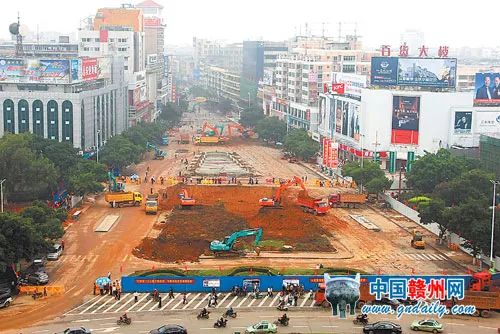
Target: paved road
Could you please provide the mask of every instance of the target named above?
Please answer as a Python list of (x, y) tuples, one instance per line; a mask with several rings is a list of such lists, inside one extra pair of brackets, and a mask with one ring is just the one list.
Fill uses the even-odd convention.
[[(281, 313), (273, 309), (263, 309), (247, 308), (234, 310), (238, 312), (238, 318), (228, 320), (228, 327), (224, 329), (216, 329), (212, 327), (216, 318), (222, 314), (223, 310), (213, 311), (209, 320), (196, 320), (196, 311), (171, 312), (173, 311), (147, 312), (129, 314), (133, 320), (132, 326), (116, 326), (116, 319), (122, 314), (103, 314), (99, 315), (85, 314), (74, 316), (65, 316), (42, 326), (25, 329), (22, 334), (40, 334), (60, 332), (69, 327), (76, 327), (83, 326), (92, 330), (92, 333), (145, 333), (164, 324), (179, 324), (185, 326), (189, 333), (209, 333), (213, 332), (224, 333), (244, 332), (246, 327), (261, 320), (274, 321)], [(320, 309), (299, 310), (295, 309), (287, 313), (291, 319), (289, 327), (279, 327), (279, 333), (332, 333), (347, 334), (362, 333), (362, 327), (353, 325), (352, 317), (345, 320), (340, 320), (331, 316), (328, 311)], [(445, 327), (445, 334), (495, 334), (500, 323), (500, 317), (496, 317), (491, 319), (465, 318), (445, 318), (441, 320)], [(422, 318), (405, 317), (396, 323), (400, 323), (406, 333), (412, 332), (408, 329), (411, 321)], [(384, 320), (384, 318), (371, 316), (371, 321)]]

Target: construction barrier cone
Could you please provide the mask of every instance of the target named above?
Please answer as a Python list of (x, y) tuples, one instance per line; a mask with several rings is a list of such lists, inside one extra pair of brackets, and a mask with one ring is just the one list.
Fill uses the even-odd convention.
[(411, 268), (411, 272), (414, 276), (415, 272), (415, 269), (413, 268)]

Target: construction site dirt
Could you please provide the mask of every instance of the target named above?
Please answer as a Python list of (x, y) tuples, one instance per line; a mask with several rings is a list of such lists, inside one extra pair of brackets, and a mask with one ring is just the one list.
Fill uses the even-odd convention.
[[(203, 254), (209, 255), (209, 245), (212, 240), (220, 240), (234, 232), (242, 229), (263, 227), (264, 233), (263, 240), (270, 240), (293, 247), (296, 251), (316, 251), (331, 252), (335, 251), (328, 238), (332, 235), (321, 226), (321, 222), (314, 216), (303, 212), (294, 202), (293, 195), (294, 191), (290, 189), (289, 196), (283, 198), (281, 208), (260, 208), (259, 199), (272, 196), (273, 188), (262, 186), (186, 186), (187, 190), (197, 200), (197, 205), (188, 210), (180, 208), (178, 194), (183, 189), (182, 184), (160, 190), (167, 193), (167, 200), (163, 201), (160, 205), (163, 210), (173, 210), (167, 218), (160, 234), (155, 238), (146, 237), (134, 251), (135, 256), (148, 259), (172, 262), (179, 261), (195, 261)], [(242, 248), (247, 244), (252, 244), (250, 239), (235, 247)], [(262, 250), (277, 250), (268, 246)]]

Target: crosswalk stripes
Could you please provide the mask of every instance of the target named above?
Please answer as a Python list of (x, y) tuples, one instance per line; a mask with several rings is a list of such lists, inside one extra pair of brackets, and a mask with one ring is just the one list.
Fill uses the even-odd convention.
[(269, 295), (266, 295), (262, 301), (260, 302), (258, 306), (261, 307), (266, 301), (269, 297)]
[(97, 304), (98, 302), (107, 297), (107, 295), (105, 295), (95, 301), (94, 303), (90, 304), (90, 306), (89, 306), (80, 312), (80, 314), (83, 314), (84, 313), (91, 308)]
[(248, 296), (245, 296), (236, 307), (239, 308), (248, 298)]
[(304, 307), (305, 304), (309, 298), (311, 298), (312, 293), (310, 292), (309, 292), (304, 299), (300, 305), (300, 307)]
[(253, 305), (256, 300), (257, 302), (257, 298), (252, 298), (252, 300), (248, 306), (249, 307), (251, 307)]
[(133, 304), (130, 308), (125, 311), (128, 312), (132, 311), (133, 308), (138, 305), (146, 298), (147, 298), (148, 294), (144, 294), (144, 296), (142, 298), (138, 299), (138, 302)]
[(238, 297), (236, 295), (227, 306), (229, 308), (233, 303), (234, 302), (236, 301)]
[(146, 301), (146, 302), (143, 306), (138, 309), (138, 311), (141, 311), (148, 305), (153, 301), (153, 298), (150, 298), (150, 299)]
[(185, 309), (189, 307), (196, 299), (197, 298), (202, 294), (200, 293), (198, 293), (195, 297), (190, 300), (182, 309)]
[(230, 295), (231, 294), (226, 294), (226, 295), (222, 300), (220, 303), (221, 306), (225, 301)]
[[(172, 307), (172, 310), (178, 309), (177, 308), (182, 302), (182, 300), (180, 300), (177, 304)], [(187, 299), (191, 294), (192, 293), (188, 293), (186, 296)]]
[[(117, 301), (113, 304), (107, 309), (102, 313), (106, 313), (119, 303), (122, 301), (120, 300), (115, 300)], [(127, 295), (128, 294), (123, 294), (125, 295), (121, 296), (121, 298), (125, 298)]]
[(130, 298), (117, 309), (116, 312), (118, 312), (126, 306), (131, 302), (135, 299), (134, 298), (132, 294), (129, 295)]
[[(194, 309), (198, 309), (198, 308), (209, 296), (209, 294), (206, 294), (204, 298), (200, 300), (201, 301), (197, 303), (194, 307)], [(229, 294), (228, 295), (229, 297)]]
[(167, 303), (165, 303), (160, 310), (162, 310), (162, 311), (167, 308), (170, 304), (174, 302), (176, 298), (175, 299), (175, 295), (174, 298), (170, 299)]

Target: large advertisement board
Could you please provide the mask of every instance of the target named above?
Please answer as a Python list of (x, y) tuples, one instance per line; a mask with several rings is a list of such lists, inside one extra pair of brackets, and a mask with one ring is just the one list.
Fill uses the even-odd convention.
[(0, 81), (4, 82), (25, 83), (69, 83), (71, 76), (71, 69), (70, 60), (66, 59), (53, 59), (49, 60), (45, 59), (20, 59), (0, 58)]
[(355, 98), (361, 99), (361, 89), (367, 87), (367, 76), (349, 73), (333, 72), (332, 75), (332, 84), (339, 84), (344, 83), (344, 94), (349, 95)]
[(473, 102), (474, 106), (500, 106), (500, 73), (476, 73), (475, 78), (475, 93)]
[(359, 102), (351, 100), (351, 101), (339, 99), (335, 99), (335, 132), (354, 139), (355, 141), (359, 142), (360, 134), (360, 106)]
[(495, 133), (500, 134), (500, 111), (477, 111), (475, 114), (475, 132), (478, 134), (488, 134)]
[(322, 151), (323, 161), (323, 165), (330, 168), (337, 168), (339, 162), (338, 157), (338, 153), (339, 145), (337, 142), (333, 142), (331, 139), (327, 138), (323, 138), (322, 146), (323, 152)]
[(111, 68), (112, 70), (111, 58), (103, 57), (99, 58), (98, 59), (98, 66), (97, 71), (98, 75), (98, 79), (107, 79), (111, 78)]
[(420, 116), (420, 97), (416, 96), (393, 96), (392, 124), (391, 143), (396, 144), (406, 144), (417, 145), (418, 143), (419, 120)]
[(457, 62), (456, 58), (440, 58), (382, 57), (373, 57), (371, 68), (371, 82), (373, 85), (388, 86), (413, 86), (424, 87), (453, 88), (456, 84), (456, 74)]
[(98, 77), (98, 62), (97, 58), (83, 58), (82, 61), (82, 79), (83, 81), (87, 81), (96, 80)]
[(454, 133), (459, 134), (467, 134), (471, 133), (472, 123), (472, 112), (470, 111), (457, 111), (455, 112), (454, 123)]

